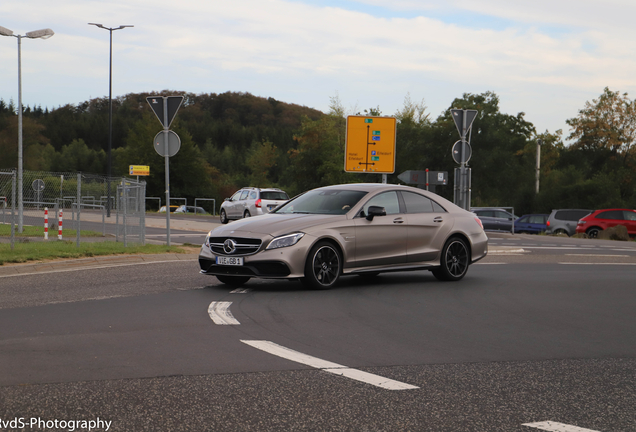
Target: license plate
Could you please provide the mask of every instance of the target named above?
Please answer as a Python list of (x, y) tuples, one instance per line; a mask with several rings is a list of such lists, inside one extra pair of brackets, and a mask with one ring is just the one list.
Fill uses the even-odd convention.
[(216, 257), (216, 264), (219, 265), (238, 266), (242, 266), (243, 264), (243, 258), (241, 257), (224, 257), (218, 256), (220, 257)]

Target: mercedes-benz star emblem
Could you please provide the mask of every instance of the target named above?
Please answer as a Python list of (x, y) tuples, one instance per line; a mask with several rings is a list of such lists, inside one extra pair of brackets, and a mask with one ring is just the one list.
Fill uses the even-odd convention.
[(232, 239), (226, 239), (223, 245), (223, 249), (226, 254), (231, 254), (235, 252), (236, 250), (236, 242)]

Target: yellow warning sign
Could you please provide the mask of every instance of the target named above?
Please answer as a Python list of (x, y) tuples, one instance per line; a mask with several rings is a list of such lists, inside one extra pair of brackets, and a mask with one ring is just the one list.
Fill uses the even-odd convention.
[(149, 166), (131, 165), (129, 167), (129, 175), (142, 176), (149, 176)]
[(357, 116), (347, 116), (345, 151), (345, 172), (360, 172), (390, 174), (395, 173), (396, 119), (391, 117)]

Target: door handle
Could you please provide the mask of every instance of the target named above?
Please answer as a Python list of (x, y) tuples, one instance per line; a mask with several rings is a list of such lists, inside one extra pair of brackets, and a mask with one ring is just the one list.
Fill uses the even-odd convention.
[(405, 221), (401, 218), (396, 218), (398, 219), (394, 219), (393, 222), (393, 223), (400, 224), (401, 224)]
[(443, 218), (441, 217), (437, 217), (432, 220), (436, 223), (440, 223), (443, 222)]

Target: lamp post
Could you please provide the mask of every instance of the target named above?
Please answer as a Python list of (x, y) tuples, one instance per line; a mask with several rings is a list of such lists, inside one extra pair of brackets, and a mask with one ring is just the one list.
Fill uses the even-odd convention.
[(14, 35), (12, 30), (0, 26), (0, 35), (5, 36), (12, 36), (17, 38), (18, 42), (18, 232), (23, 233), (23, 142), (22, 119), (22, 98), (21, 75), (21, 39), (25, 37), (34, 39), (36, 38), (47, 39), (55, 34), (50, 28), (28, 32), (24, 35)]
[(110, 217), (111, 207), (111, 182), (112, 160), (111, 152), (112, 148), (112, 32), (121, 29), (128, 27), (135, 27), (132, 25), (123, 25), (113, 28), (109, 28), (97, 23), (87, 23), (90, 25), (94, 25), (98, 27), (109, 31), (110, 35), (109, 78), (109, 128), (108, 149), (107, 158), (108, 156), (107, 167), (107, 203), (106, 207), (107, 211), (107, 217)]
[(535, 180), (535, 184), (536, 194), (540, 193), (539, 192), (540, 169), (540, 147), (543, 143), (542, 139), (537, 139), (536, 156), (536, 163)]

